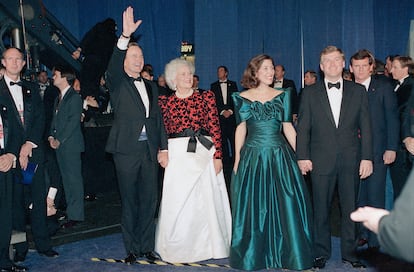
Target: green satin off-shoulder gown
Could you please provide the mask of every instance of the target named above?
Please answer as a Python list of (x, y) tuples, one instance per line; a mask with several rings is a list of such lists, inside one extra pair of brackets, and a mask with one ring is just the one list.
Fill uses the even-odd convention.
[(271, 100), (264, 103), (243, 98), (239, 93), (233, 93), (233, 99), (235, 103), (235, 115), (237, 123), (246, 122), (247, 128), (247, 135), (243, 146), (240, 152), (240, 162), (238, 166), (237, 173), (233, 173), (231, 191), (233, 230), (230, 254), (230, 267), (246, 270), (255, 270), (271, 268), (280, 268), (296, 270), (301, 270), (311, 268), (313, 263), (312, 248), (312, 235), (311, 204), (307, 188), (297, 164), (295, 154), (282, 133), (282, 122), (288, 122), (292, 119), (290, 111), (290, 90), (285, 90)]

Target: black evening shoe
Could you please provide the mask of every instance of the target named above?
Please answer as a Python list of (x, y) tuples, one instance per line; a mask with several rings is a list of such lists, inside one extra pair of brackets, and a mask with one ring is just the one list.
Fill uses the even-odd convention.
[(155, 252), (151, 251), (149, 252), (143, 253), (143, 255), (147, 260), (151, 261), (155, 261), (160, 259), (160, 258)]
[(357, 246), (360, 247), (361, 247), (368, 243), (368, 240), (365, 238), (360, 238), (357, 243)]
[(16, 252), (14, 257), (13, 260), (15, 263), (19, 263), (25, 261), (26, 255), (27, 255), (27, 251), (26, 251), (22, 253)]
[(136, 262), (137, 256), (134, 254), (133, 253), (129, 253), (127, 257), (124, 260), (125, 263), (129, 265), (134, 264)]
[(14, 264), (13, 265), (9, 267), (3, 268), (0, 269), (1, 272), (22, 272), (29, 271), (29, 269), (28, 268), (24, 266), (21, 266)]
[(358, 260), (352, 261), (344, 259), (342, 259), (342, 262), (345, 263), (351, 264), (353, 268), (366, 268), (366, 264), (365, 266), (361, 261)]
[(72, 220), (68, 220), (66, 223), (62, 224), (61, 228), (64, 229), (69, 229), (74, 227), (81, 221)]
[(314, 263), (313, 267), (315, 268), (319, 268), (320, 269), (324, 268), (326, 264), (327, 258), (323, 256), (319, 256), (321, 257), (317, 257), (314, 259)]
[(87, 194), (84, 199), (86, 200), (84, 201), (90, 201), (88, 202), (96, 201), (97, 199), (96, 195), (94, 194)]
[(45, 251), (39, 251), (38, 253), (43, 256), (49, 257), (50, 258), (54, 258), (59, 256), (59, 253), (54, 250), (51, 248)]

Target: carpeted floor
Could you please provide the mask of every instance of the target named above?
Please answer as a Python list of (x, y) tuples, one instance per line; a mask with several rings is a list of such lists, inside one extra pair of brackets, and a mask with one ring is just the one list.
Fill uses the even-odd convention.
[[(196, 265), (174, 265), (161, 262), (157, 264), (151, 264), (143, 260), (139, 260), (140, 263), (133, 265), (127, 265), (116, 261), (124, 258), (126, 254), (123, 245), (121, 233), (116, 233), (100, 237), (83, 240), (58, 246), (55, 248), (61, 255), (57, 258), (51, 259), (41, 256), (31, 249), (26, 260), (23, 264), (29, 267), (31, 272), (80, 271), (116, 272), (125, 271), (152, 271), (156, 272), (179, 271), (216, 272), (225, 271), (238, 271), (228, 267), (228, 259), (214, 260), (209, 260)], [(370, 267), (362, 270), (369, 272), (386, 272), (398, 271), (405, 272), (414, 271), (414, 265), (401, 262), (391, 258), (383, 254), (379, 254), (374, 260), (366, 259), (362, 260)], [(341, 263), (339, 252), (339, 239), (333, 236), (332, 241), (333, 254), (326, 267), (323, 271), (355, 271), (350, 265)], [(275, 269), (274, 271), (287, 271), (289, 270)], [(215, 263), (216, 267), (210, 267)]]

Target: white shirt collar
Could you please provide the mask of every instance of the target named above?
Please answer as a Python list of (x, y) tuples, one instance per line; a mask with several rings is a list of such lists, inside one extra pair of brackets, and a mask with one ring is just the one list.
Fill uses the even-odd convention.
[(366, 90), (367, 90), (368, 92), (371, 81), (371, 77), (368, 77), (366, 80), (361, 83), (360, 84), (364, 85)]
[(8, 87), (10, 87), (10, 82), (14, 81), (12, 82), (18, 82), (20, 81), (20, 77), (17, 77), (19, 78), (15, 81), (10, 78), (5, 74), (3, 76), (6, 82)]
[(400, 85), (403, 84), (404, 80), (410, 76), (408, 75), (405, 76), (405, 77), (399, 80)]
[(72, 86), (68, 85), (66, 88), (61, 91), (61, 99), (62, 99), (70, 88)]

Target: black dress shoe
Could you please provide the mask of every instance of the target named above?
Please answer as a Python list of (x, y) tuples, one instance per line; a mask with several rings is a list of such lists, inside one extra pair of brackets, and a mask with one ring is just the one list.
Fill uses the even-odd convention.
[(319, 256), (321, 257), (316, 257), (314, 260), (313, 268), (314, 266), (314, 268), (318, 268), (320, 269), (324, 268), (326, 264), (327, 258), (323, 256)]
[(25, 261), (26, 255), (27, 255), (27, 251), (26, 251), (22, 253), (16, 252), (14, 257), (13, 260), (15, 263), (19, 263)]
[(13, 264), (13, 265), (9, 267), (3, 268), (0, 269), (1, 272), (22, 272), (29, 271), (29, 269), (27, 267), (23, 266), (21, 266)]
[(342, 259), (342, 262), (345, 263), (351, 264), (353, 268), (366, 268), (366, 265), (365, 265), (358, 260), (352, 261), (346, 259)]
[(364, 238), (360, 238), (357, 243), (357, 246), (360, 247), (361, 247), (368, 243), (368, 240)]
[(39, 251), (38, 253), (43, 256), (49, 257), (50, 258), (54, 258), (59, 256), (59, 253), (54, 250), (50, 248), (51, 249), (49, 249), (45, 251)]
[(94, 194), (87, 194), (84, 199), (86, 200), (84, 201), (90, 201), (88, 202), (96, 201), (97, 199), (96, 195)]
[(134, 254), (133, 253), (129, 253), (127, 257), (124, 260), (125, 263), (129, 265), (134, 264), (136, 262), (137, 256)]
[(30, 270), (26, 267), (25, 266), (13, 265), (12, 267), (14, 272), (23, 272), (28, 271)]
[(71, 228), (75, 226), (79, 223), (79, 222), (80, 221), (70, 220), (68, 221), (61, 226), (62, 229), (67, 229)]
[(151, 252), (146, 252), (142, 254), (147, 260), (151, 261), (155, 261), (160, 259), (160, 258), (155, 252), (149, 251)]

